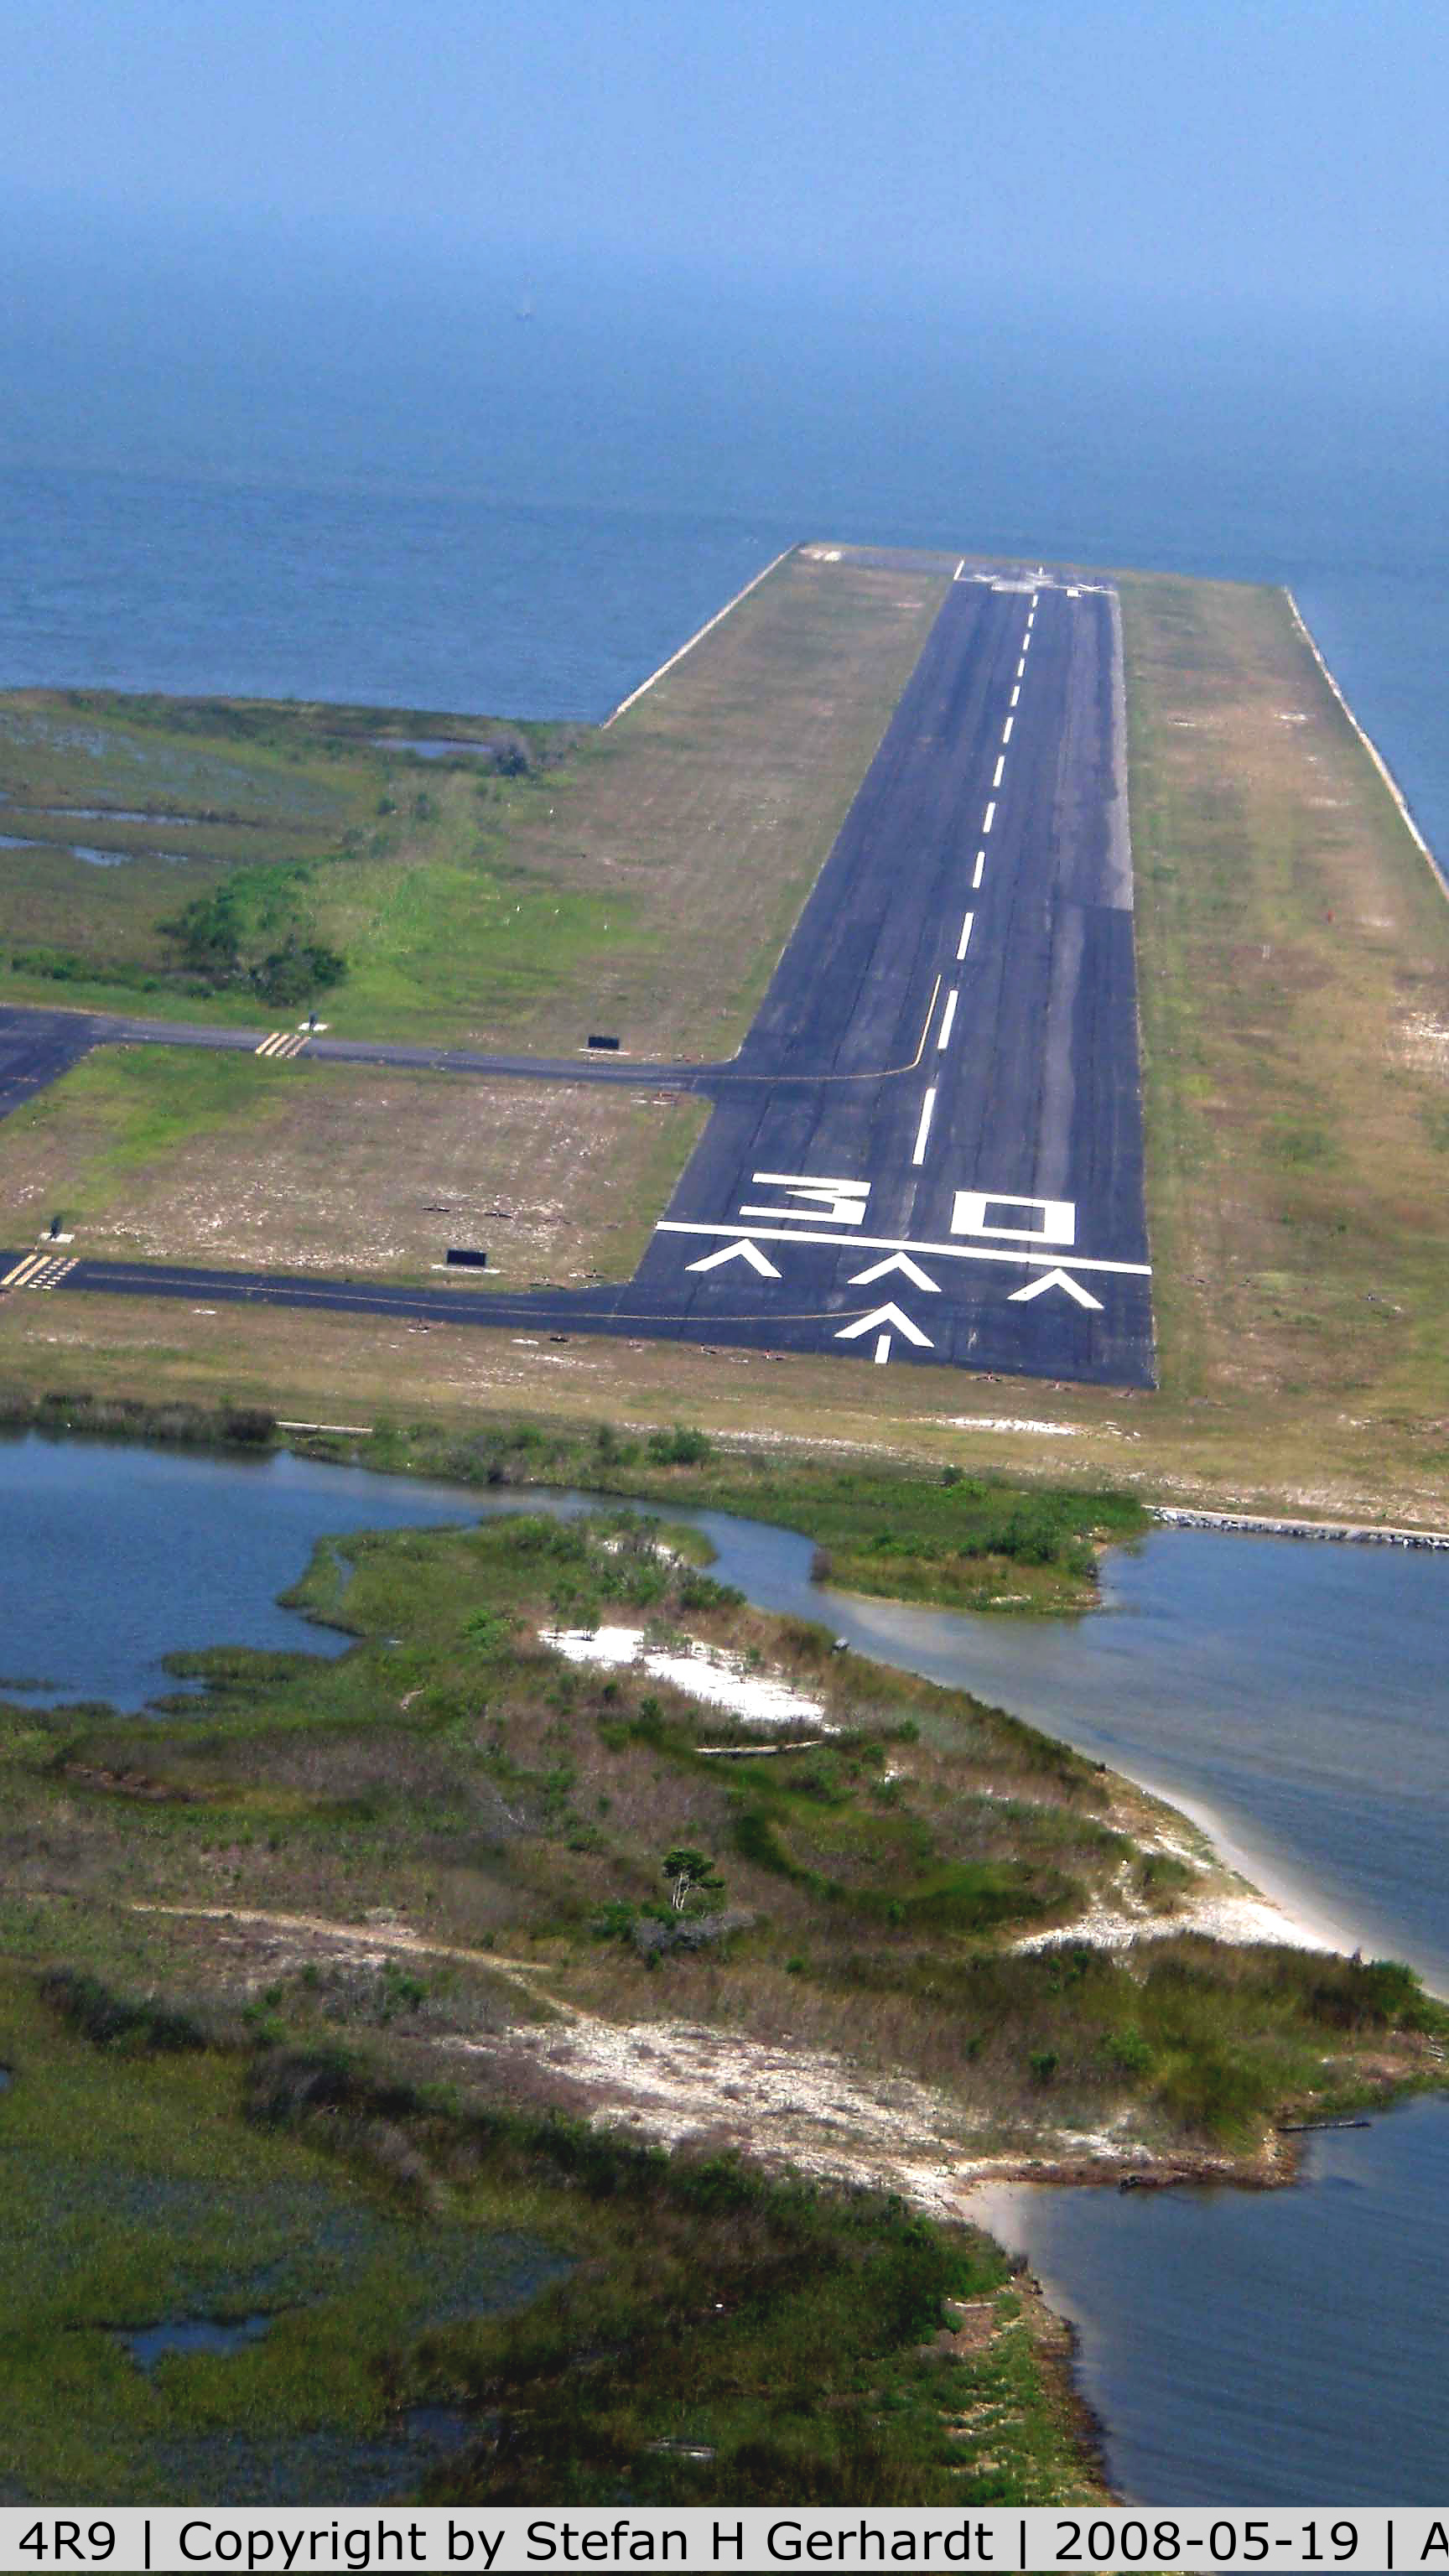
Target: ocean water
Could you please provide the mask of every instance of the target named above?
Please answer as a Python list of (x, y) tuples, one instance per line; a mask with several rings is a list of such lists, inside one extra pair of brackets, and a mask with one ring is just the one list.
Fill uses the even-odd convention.
[(525, 300), (507, 276), (274, 265), (217, 242), (150, 252), (88, 242), (81, 257), (23, 238), (8, 245), (0, 370), (0, 681), (310, 696), (439, 710), (599, 718), (785, 543), (811, 537), (964, 547), (1288, 582), (1437, 845), (1449, 849), (1449, 510), (1442, 464), (1449, 424), (1449, 344), (1256, 312), (1207, 318), (1158, 309), (877, 306), (573, 271), (534, 281)]

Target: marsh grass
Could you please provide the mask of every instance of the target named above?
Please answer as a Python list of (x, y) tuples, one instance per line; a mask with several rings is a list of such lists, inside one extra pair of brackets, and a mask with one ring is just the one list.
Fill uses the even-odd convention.
[[(1405, 1968), (1173, 1935), (1171, 1879), (1154, 1889), (1164, 1935), (1124, 1955), (1071, 1939), (1023, 1953), (1012, 1942), (1147, 1869), (1130, 1792), (1064, 1747), (968, 1697), (832, 1652), (827, 1630), (755, 1611), (623, 1507), (567, 1523), (524, 1509), (473, 1529), (363, 1534), (321, 1545), (292, 1598), (352, 1640), (339, 1658), (223, 1647), (173, 1658), (174, 1677), (204, 1688), (145, 1714), (0, 1707), (0, 2056), (13, 2078), (0, 2096), (0, 2258), (24, 2325), (0, 2357), (0, 2479), (17, 2498), (358, 2500), (412, 2492), (467, 2501), (1045, 2501), (1092, 2486), (1071, 2406), (1043, 2362), (1025, 2295), (993, 2248), (885, 2197), (753, 2169), (719, 2143), (752, 2132), (749, 2100), (727, 2082), (732, 2038), (879, 2079), (924, 2081), (977, 2149), (1025, 2159), (1055, 2138), (1125, 2122), (1144, 2147), (1188, 2159), (1256, 2151), (1271, 2121), (1441, 2079), (1446, 2019)], [(566, 1666), (541, 1640), (561, 1608), (711, 1642), (799, 1684), (839, 1732), (791, 1756), (709, 1756), (720, 1720), (646, 1674)], [(600, 2126), (621, 2108), (568, 2078), (569, 2039), (588, 2014), (668, 2046), (671, 2025), (719, 2035), (719, 2096), (673, 2156)], [(698, 1949), (627, 1936), (665, 1920), (664, 1854), (697, 1851), (720, 1930)], [(134, 2330), (200, 2320), (248, 2328), (232, 2349), (135, 2357)], [(449, 2460), (427, 2448), (419, 2408), (450, 2409), (467, 2441)]]
[[(559, 2118), (476, 2100), (465, 2108), (349, 2056), (273, 2048), (244, 2036), (178, 2057), (150, 1999), (77, 1993), (0, 1971), (0, 2016), (18, 2076), (2, 2112), (10, 2185), (0, 2219), (7, 2278), (26, 2322), (0, 2355), (5, 2490), (20, 2501), (351, 2500), (424, 2490), (433, 2501), (935, 2500), (965, 2494), (1043, 2499), (1089, 2485), (1072, 2412), (1021, 2328), (1005, 2261), (975, 2230), (932, 2226), (887, 2197), (771, 2178), (708, 2151), (670, 2156)], [(229, 2352), (173, 2352), (145, 2368), (129, 2349), (134, 2329), (199, 2316), (249, 2329)], [(419, 2406), (447, 2407), (470, 2446), (434, 2468), (409, 2427)], [(989, 2326), (956, 2356), (951, 2339), (962, 2299), (975, 2302)], [(956, 2421), (985, 2392), (999, 2404), (988, 2441)]]
[[(524, 1509), (472, 1529), (364, 1534), (322, 1545), (291, 1599), (354, 1640), (338, 1659), (222, 1648), (172, 1659), (177, 1679), (205, 1686), (132, 1719), (87, 1709), (0, 1712), (9, 1886), (74, 1892), (97, 1909), (89, 1941), (67, 1964), (110, 1985), (105, 1943), (142, 1903), (275, 1912), (284, 1927), (259, 1946), (177, 1926), (167, 1999), (209, 2031), (219, 2011), (304, 2041), (386, 2029), (402, 2064), (502, 2035), (570, 2003), (625, 2024), (690, 2019), (771, 2041), (782, 2027), (879, 2075), (902, 2072), (941, 2087), (971, 2121), (1048, 2131), (1129, 2121), (1148, 2143), (1253, 2148), (1281, 2106), (1341, 2097), (1389, 2050), (1396, 2081), (1431, 2080), (1444, 2022), (1405, 1971), (1224, 1946), (1174, 1929), (1174, 1910), (1195, 1883), (1137, 1840), (1148, 1811), (1090, 1761), (966, 1695), (832, 1652), (826, 1630), (760, 1613), (706, 1573), (660, 1550), (650, 1524), (628, 1509), (564, 1522)], [(558, 1618), (694, 1637), (787, 1680), (818, 1705), (834, 1736), (785, 1756), (757, 1749), (746, 1730), (640, 1670), (566, 1665), (542, 1640)], [(693, 1907), (722, 1917), (703, 1949), (679, 1951), (649, 1928), (668, 1913), (662, 1863), (671, 1849), (698, 1851), (723, 1885)], [(1151, 1941), (1129, 1956), (1066, 1944), (1014, 1953), (1020, 1935), (1062, 1929), (1135, 1884)], [(360, 1927), (371, 1918), (417, 1927), (423, 1950), (395, 1961), (330, 1958), (284, 1924), (313, 1918)]]
[[(424, 2220), (406, 2190), (360, 2162), (325, 2159), (285, 2133), (256, 2130), (243, 2120), (236, 2050), (171, 2046), (177, 2012), (159, 1999), (52, 1980), (46, 2002), (31, 1978), (0, 1969), (0, 2023), (14, 2076), (1, 2109), (7, 2182), (0, 2218), (0, 2249), (12, 2326), (0, 2355), (0, 2478), (13, 2500), (173, 2500), (254, 2492), (260, 2454), (279, 2449), (302, 2488), (291, 2500), (326, 2499), (329, 2476), (350, 2474), (382, 2492), (415, 2482), (422, 2464), (402, 2433), (403, 2412), (427, 2383), (406, 2365), (407, 2346), (432, 2324), (531, 2296), (569, 2260), (524, 2192)], [(133, 2329), (202, 2317), (220, 2322), (265, 2318), (266, 2332), (230, 2354), (173, 2353), (143, 2368), (126, 2341)]]
[[(334, 997), (350, 1029), (372, 1035), (566, 1053), (594, 1026), (619, 1029), (637, 1054), (729, 1055), (738, 1044), (925, 639), (948, 578), (939, 565), (822, 566), (793, 557), (607, 736), (577, 728), (378, 710), (31, 691), (0, 696), (0, 791), (36, 812), (45, 848), (0, 854), (8, 910), (3, 979), (12, 998), (126, 1009), (250, 1025), (260, 1008), (256, 990), (210, 990), (159, 928), (190, 898), (212, 898), (236, 869), (305, 868), (295, 936), (344, 957), (348, 975)], [(64, 804), (148, 810), (144, 824), (105, 827), (133, 855), (124, 868), (89, 869), (60, 846), (78, 827), (44, 812)], [(472, 738), (484, 758), (423, 759), (387, 736)], [(185, 842), (186, 870), (153, 853)], [(180, 812), (198, 819), (184, 836), (170, 824)]]
[(367, 1450), (369, 1465), (445, 1474), (482, 1485), (574, 1484), (643, 1501), (733, 1510), (799, 1532), (816, 1543), (815, 1577), (849, 1591), (972, 1609), (999, 1607), (1004, 1593), (1012, 1609), (1031, 1613), (1087, 1607), (1095, 1597), (1098, 1559), (1105, 1544), (1127, 1542), (1150, 1526), (1141, 1502), (1123, 1490), (1023, 1484), (1001, 1475), (853, 1458), (848, 1464), (804, 1449), (784, 1460), (767, 1449), (724, 1446), (697, 1428), (636, 1433), (605, 1422), (594, 1426), (505, 1416), (460, 1437), (427, 1420), (377, 1424)]

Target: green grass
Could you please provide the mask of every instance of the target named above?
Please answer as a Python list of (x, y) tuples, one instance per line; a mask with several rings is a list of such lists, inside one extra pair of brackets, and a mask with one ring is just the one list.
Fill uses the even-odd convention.
[[(351, 961), (347, 987), (331, 1007), (345, 1010), (348, 1028), (428, 1040), (465, 1026), (488, 1028), (503, 1041), (561, 987), (579, 984), (604, 952), (636, 930), (636, 907), (627, 894), (597, 895), (510, 867), (482, 834), (473, 802), (456, 781), (416, 858), (404, 853), (403, 834), (382, 836), (381, 846), (318, 888), (317, 926)], [(580, 1023), (571, 1043), (581, 1046), (588, 1031)], [(422, 829), (414, 824), (409, 835), (415, 849)]]
[(1099, 1549), (1140, 1535), (1150, 1525), (1140, 1502), (1120, 1491), (1023, 1485), (1001, 1476), (949, 1467), (931, 1472), (855, 1459), (847, 1466), (802, 1450), (784, 1459), (764, 1449), (724, 1447), (697, 1431), (634, 1434), (606, 1422), (592, 1428), (504, 1419), (459, 1439), (426, 1422), (378, 1426), (368, 1448), (368, 1464), (453, 1475), (469, 1483), (576, 1484), (634, 1499), (728, 1509), (801, 1532), (817, 1544), (816, 1576), (844, 1590), (960, 1608), (1035, 1612), (1084, 1609), (1094, 1600)]
[(260, 1150), (260, 1133), (287, 1091), (279, 1069), (247, 1057), (184, 1055), (139, 1049), (95, 1052), (75, 1075), (26, 1104), (25, 1123), (39, 1131), (69, 1116), (78, 1105), (87, 1133), (84, 1161), (74, 1178), (71, 1212), (104, 1208), (122, 1183), (183, 1145), (203, 1137), (231, 1134), (240, 1118), (251, 1133), (251, 1151)]
[[(350, 961), (345, 990), (354, 1025), (395, 1033), (455, 1026), (459, 1011), (492, 1013), (500, 1025), (571, 973), (604, 937), (607, 903), (499, 861), (510, 817), (572, 744), (575, 729), (388, 711), (27, 691), (0, 698), (0, 792), (7, 800), (7, 829), (33, 835), (34, 847), (0, 853), (6, 900), (7, 998), (99, 1007), (246, 1024), (267, 1013), (268, 995), (246, 976), (213, 985), (164, 927), (189, 905), (255, 885), (260, 898), (288, 877), (288, 920), (296, 936), (338, 946)], [(375, 737), (391, 726), (419, 737), (438, 732), (504, 745), (528, 770), (507, 778), (378, 746)], [(71, 841), (130, 853), (125, 864), (101, 869), (68, 856)], [(630, 907), (621, 895), (613, 925), (622, 932)], [(101, 808), (90, 820), (66, 815), (64, 807)]]
[[(524, 2210), (520, 2195), (490, 2209), (486, 2192), (437, 2217), (379, 2177), (320, 2156), (303, 2140), (244, 2121), (236, 2064), (213, 2049), (151, 2052), (134, 2036), (97, 2047), (40, 2000), (33, 1979), (0, 1969), (0, 2036), (13, 2077), (0, 2102), (7, 2188), (0, 2206), (0, 2256), (13, 2318), (0, 2361), (0, 2484), (13, 2500), (175, 2501), (247, 2491), (330, 2500), (336, 2479), (376, 2477), (372, 2447), (397, 2438), (403, 2408), (427, 2394), (428, 2378), (398, 2352), (456, 2307), (530, 2295), (566, 2261), (556, 2215)], [(195, 2317), (227, 2322), (263, 2315), (271, 2330), (229, 2355), (172, 2353), (145, 2369), (123, 2340), (128, 2331)], [(392, 2483), (416, 2484), (421, 2458), (402, 2443)]]
[[(0, 2355), (0, 2482), (16, 2502), (357, 2501), (424, 2490), (431, 2501), (925, 2501), (969, 2496), (1037, 2501), (1094, 2488), (1069, 2404), (1043, 2372), (1000, 2255), (975, 2231), (929, 2225), (889, 2199), (767, 2179), (728, 2159), (675, 2158), (481, 2098), (465, 2109), (352, 2058), (284, 2051), (237, 2024), (178, 2052), (147, 2009), (0, 1968), (0, 2032), (14, 2079), (0, 2103), (7, 2186), (0, 2212), (0, 2254), (17, 2322)], [(124, 2341), (128, 2330), (196, 2317), (269, 2319), (268, 2332), (228, 2353), (171, 2354), (143, 2368)], [(474, 2429), (440, 2468), (399, 2437), (418, 2404), (450, 2407)], [(958, 2360), (919, 2347), (953, 2325), (962, 2298), (989, 2310), (991, 2332)], [(990, 2396), (999, 2410), (990, 2434), (953, 2429), (970, 2402)]]
[[(1363, 1512), (1392, 1477), (1417, 1517), (1433, 1497), (1423, 1445), (1437, 1414), (1447, 1333), (1444, 1197), (1433, 1159), (1444, 1077), (1431, 1042), (1449, 992), (1449, 907), (1275, 590), (1134, 576), (1124, 581), (1151, 1225), (1154, 1237), (1165, 1434), (1185, 1462), (1203, 1449), (1251, 1501), (1271, 1473), (1300, 1483), (1269, 1507)], [(1218, 1420), (1193, 1423), (1180, 1408), (1208, 1405)]]

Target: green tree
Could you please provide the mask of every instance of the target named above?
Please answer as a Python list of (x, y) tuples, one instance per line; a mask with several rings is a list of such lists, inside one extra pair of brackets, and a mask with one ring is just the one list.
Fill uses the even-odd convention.
[(662, 1866), (663, 1874), (669, 1883), (672, 1906), (676, 1913), (682, 1913), (693, 1895), (724, 1893), (724, 1883), (715, 1870), (712, 1860), (695, 1848), (675, 1847), (665, 1854)]

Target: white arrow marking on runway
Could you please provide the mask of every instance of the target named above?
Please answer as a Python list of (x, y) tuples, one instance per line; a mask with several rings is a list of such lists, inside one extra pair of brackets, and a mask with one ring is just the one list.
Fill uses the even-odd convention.
[(1009, 1302), (1028, 1302), (1054, 1286), (1061, 1286), (1081, 1307), (1102, 1312), (1102, 1304), (1074, 1276), (1057, 1266), (1011, 1294)]
[(918, 1325), (894, 1304), (887, 1304), (840, 1329), (834, 1337), (845, 1339), (860, 1338), (870, 1331), (884, 1328), (901, 1332), (918, 1347), (935, 1347), (930, 1339)]
[(871, 1284), (897, 1270), (909, 1278), (919, 1289), (932, 1293), (940, 1293), (938, 1284), (905, 1253), (894, 1253), (858, 1274), (854, 1274), (849, 1284), (858, 1285)]
[(731, 1243), (687, 1266), (690, 1272), (707, 1272), (742, 1257), (760, 1276), (778, 1280), (783, 1275), (753, 1242), (743, 1238)]

